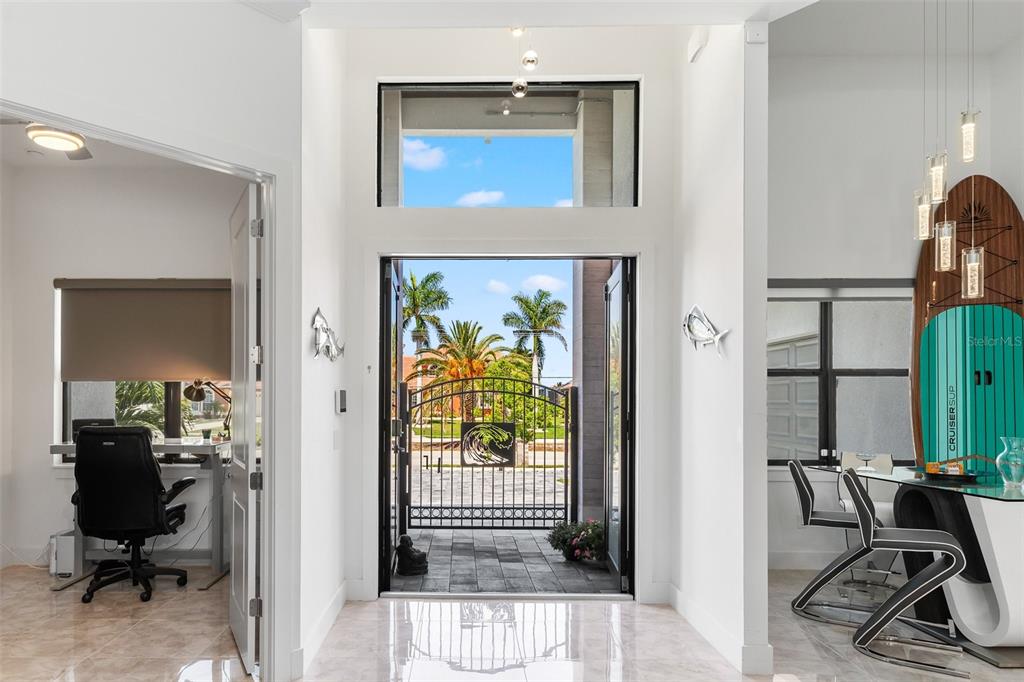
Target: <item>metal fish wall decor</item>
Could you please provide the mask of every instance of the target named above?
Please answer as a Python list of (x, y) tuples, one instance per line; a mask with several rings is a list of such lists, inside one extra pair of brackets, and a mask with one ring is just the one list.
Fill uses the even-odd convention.
[(721, 331), (717, 329), (704, 312), (698, 305), (694, 305), (686, 316), (684, 322), (684, 333), (688, 340), (692, 342), (695, 349), (713, 344), (719, 356), (721, 356), (721, 341), (724, 336), (729, 333), (728, 329)]

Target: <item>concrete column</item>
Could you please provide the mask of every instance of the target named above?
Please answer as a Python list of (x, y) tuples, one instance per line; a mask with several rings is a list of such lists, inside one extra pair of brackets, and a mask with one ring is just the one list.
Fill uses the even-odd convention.
[(580, 505), (578, 512), (581, 520), (592, 518), (599, 520), (604, 519), (605, 469), (605, 371), (606, 359), (604, 286), (612, 270), (612, 261), (603, 259), (575, 260), (573, 271), (573, 383), (579, 390), (579, 426), (580, 442), (576, 450), (577, 464), (574, 485), (578, 486)]

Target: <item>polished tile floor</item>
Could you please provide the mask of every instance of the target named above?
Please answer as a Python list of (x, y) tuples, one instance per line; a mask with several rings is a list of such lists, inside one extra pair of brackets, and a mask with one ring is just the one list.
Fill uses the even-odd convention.
[[(631, 602), (492, 600), (435, 600), (387, 599), (346, 605), (304, 678), (305, 682), (511, 680), (535, 682), (665, 681), (865, 682), (944, 681), (954, 679), (879, 662), (855, 651), (850, 644), (852, 629), (816, 623), (793, 615), (788, 604), (814, 572), (785, 571), (769, 575), (769, 638), (774, 646), (776, 675), (769, 677), (744, 676), (734, 670), (684, 619), (667, 606), (646, 606)], [(1024, 680), (1024, 671), (999, 670), (969, 656), (943, 654), (927, 659), (971, 672), (972, 679), (984, 682)], [(922, 656), (901, 648), (890, 650), (895, 656)]]
[(173, 578), (158, 578), (151, 601), (144, 603), (138, 599), (138, 589), (125, 582), (99, 590), (90, 604), (80, 603), (85, 581), (60, 592), (50, 591), (52, 580), (45, 570), (13, 565), (0, 571), (0, 680), (18, 682), (40, 680), (58, 680), (64, 682), (164, 681), (217, 682), (246, 679), (227, 622), (227, 580), (222, 580), (209, 591), (197, 590), (209, 582), (212, 574), (206, 567), (189, 567), (189, 585), (178, 588)]
[[(553, 600), (427, 600), (397, 598), (347, 604), (303, 678), (307, 682), (513, 680), (573, 682), (642, 680), (659, 681), (859, 682), (946, 681), (953, 679), (889, 665), (859, 654), (850, 645), (851, 629), (811, 622), (792, 615), (788, 602), (813, 574), (809, 572), (775, 571), (769, 577), (769, 637), (774, 647), (776, 674), (772, 677), (747, 677), (737, 672), (681, 617), (667, 606), (640, 605), (632, 602)], [(58, 680), (64, 682), (146, 681), (215, 682), (245, 679), (227, 624), (226, 581), (207, 592), (197, 590), (210, 576), (203, 568), (192, 568), (189, 587), (177, 588), (171, 580), (160, 580), (150, 603), (139, 602), (136, 589), (127, 584), (101, 591), (90, 605), (80, 603), (81, 584), (62, 592), (50, 592), (47, 572), (25, 567), (9, 567), (0, 571), (0, 681)], [(1024, 681), (1024, 671), (999, 670), (969, 656), (943, 654), (930, 659), (970, 672), (975, 682)]]
[(588, 562), (569, 562), (546, 541), (547, 530), (482, 530), (416, 529), (409, 532), (415, 547), (428, 553), (429, 571), (425, 576), (392, 576), (391, 592), (498, 592), (521, 593), (539, 592), (578, 593), (620, 593), (616, 581), (604, 566)]

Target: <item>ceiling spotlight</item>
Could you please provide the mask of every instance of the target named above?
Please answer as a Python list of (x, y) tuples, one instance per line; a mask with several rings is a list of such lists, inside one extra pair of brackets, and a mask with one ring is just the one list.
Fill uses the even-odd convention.
[(526, 28), (522, 26), (517, 26), (510, 29), (511, 33), (514, 38), (519, 38), (523, 36), (526, 32)]
[(57, 129), (47, 125), (38, 123), (30, 123), (25, 129), (28, 138), (36, 144), (48, 149), (66, 152), (78, 151), (86, 145), (84, 137), (76, 133)]
[(527, 81), (523, 78), (519, 77), (514, 80), (512, 84), (512, 95), (517, 98), (522, 98), (526, 96), (528, 87)]
[(504, 99), (501, 103), (502, 109), (501, 114), (504, 116), (509, 116), (511, 112), (510, 108), (511, 104), (508, 99)]
[(521, 62), (524, 68), (528, 71), (533, 71), (539, 66), (539, 57), (537, 52), (531, 49), (525, 52), (522, 57)]

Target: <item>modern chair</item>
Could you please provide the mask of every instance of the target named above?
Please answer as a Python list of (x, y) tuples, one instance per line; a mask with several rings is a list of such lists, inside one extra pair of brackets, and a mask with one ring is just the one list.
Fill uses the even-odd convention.
[(174, 498), (197, 481), (189, 476), (176, 481), (168, 492), (162, 484), (159, 465), (153, 455), (149, 429), (139, 427), (83, 427), (79, 432), (76, 447), (75, 475), (77, 488), (71, 500), (76, 509), (76, 523), (84, 536), (112, 540), (123, 546), (123, 553), (131, 555), (129, 560), (105, 560), (100, 562), (82, 598), (83, 603), (90, 603), (96, 590), (129, 578), (134, 585), (142, 584), (141, 601), (149, 601), (152, 594), (152, 579), (159, 575), (177, 576), (177, 585), (184, 586), (187, 582), (187, 570), (159, 567), (142, 559), (141, 551), (147, 538), (174, 533), (185, 520), (186, 504), (168, 505)]
[[(811, 602), (815, 595), (872, 551), (862, 546), (855, 546), (836, 558), (810, 581), (791, 603), (791, 608), (797, 615), (821, 622), (850, 626), (849, 622), (830, 618), (807, 611), (808, 607), (815, 606), (847, 609), (849, 605), (826, 602)], [(814, 509), (814, 491), (800, 462), (796, 460), (789, 460), (788, 466), (796, 488), (804, 526), (830, 527), (845, 530), (858, 530), (858, 516), (852, 511), (818, 511)]]
[(890, 595), (856, 630), (853, 637), (853, 646), (862, 653), (876, 659), (903, 666), (962, 677), (969, 677), (968, 673), (939, 665), (884, 655), (872, 650), (869, 646), (875, 641), (894, 641), (911, 645), (960, 653), (962, 648), (921, 640), (912, 640), (882, 635), (883, 630), (917, 602), (962, 572), (966, 566), (966, 558), (961, 546), (951, 534), (940, 530), (900, 528), (879, 528), (876, 524), (873, 503), (854, 469), (849, 468), (840, 475), (850, 493), (857, 516), (859, 543), (851, 552), (882, 550), (929, 553), (936, 557), (933, 561)]
[[(850, 567), (851, 579), (844, 582), (845, 585), (869, 586), (889, 588), (893, 587), (887, 583), (888, 576), (897, 574), (892, 570), (897, 554), (893, 552), (888, 562), (888, 568), (882, 569), (869, 559), (866, 566)], [(892, 454), (878, 454), (868, 463), (860, 459), (857, 452), (842, 451), (840, 458), (840, 469), (844, 471), (850, 468), (856, 469), (867, 464), (880, 474), (891, 474), (895, 465)], [(876, 519), (881, 527), (895, 527), (894, 502), (874, 502)], [(841, 477), (836, 477), (836, 485), (839, 504), (844, 511), (855, 513), (853, 503), (841, 481)], [(854, 569), (871, 574), (878, 574), (884, 576), (881, 581), (875, 580), (858, 579), (854, 574)], [(870, 481), (866, 485), (870, 494)], [(850, 546), (849, 537), (846, 545)]]

